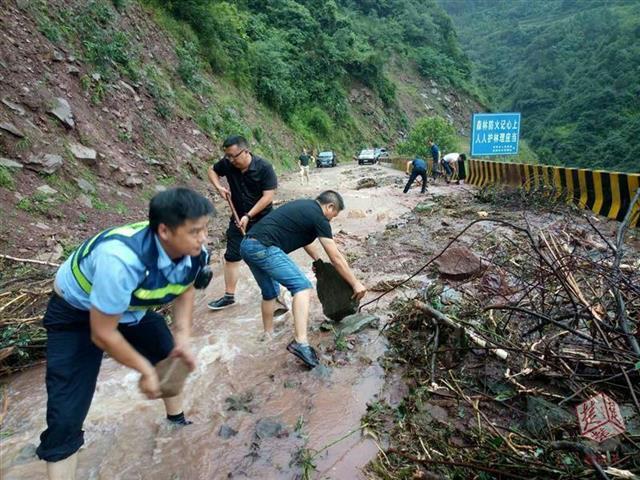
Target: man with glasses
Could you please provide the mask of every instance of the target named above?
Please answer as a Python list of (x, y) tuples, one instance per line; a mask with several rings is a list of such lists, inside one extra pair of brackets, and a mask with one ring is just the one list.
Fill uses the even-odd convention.
[[(240, 244), (244, 235), (262, 218), (272, 210), (272, 204), (277, 186), (277, 177), (271, 164), (250, 152), (247, 141), (243, 136), (229, 136), (223, 143), (224, 157), (209, 168), (208, 173), (209, 179), (222, 198), (231, 202), (238, 216), (238, 224), (232, 214), (226, 234), (227, 244), (224, 256), (224, 270), (225, 292), (223, 297), (208, 303), (208, 308), (212, 310), (219, 310), (235, 305), (235, 292), (238, 280), (241, 257), (240, 252)], [(228, 189), (221, 182), (221, 177), (226, 177), (228, 184)]]

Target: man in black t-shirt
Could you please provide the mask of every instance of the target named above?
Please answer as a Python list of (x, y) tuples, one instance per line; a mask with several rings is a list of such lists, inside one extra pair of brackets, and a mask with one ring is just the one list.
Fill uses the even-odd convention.
[(307, 329), (309, 311), (311, 283), (287, 254), (302, 247), (315, 262), (320, 258), (317, 249), (311, 244), (317, 238), (337, 271), (353, 289), (353, 297), (359, 300), (366, 294), (366, 287), (357, 280), (344, 257), (338, 249), (333, 239), (330, 223), (344, 208), (344, 202), (339, 193), (329, 190), (319, 195), (315, 200), (305, 199), (291, 201), (270, 213), (257, 225), (252, 229), (242, 241), (240, 249), (242, 257), (250, 268), (262, 292), (262, 319), (265, 332), (270, 336), (273, 332), (273, 309), (281, 284), (289, 290), (293, 298), (294, 340), (287, 346), (287, 350), (295, 355), (311, 368), (317, 366), (319, 362), (315, 350), (308, 344)]
[(313, 157), (309, 154), (305, 148), (302, 153), (299, 157), (299, 163), (301, 179), (301, 183), (304, 185), (306, 180), (307, 185), (309, 182), (309, 165), (310, 161), (313, 161)]
[[(277, 178), (273, 168), (268, 162), (250, 152), (245, 138), (241, 136), (230, 136), (223, 142), (224, 157), (207, 170), (209, 179), (223, 199), (231, 201), (238, 216), (239, 224), (231, 217), (226, 235), (227, 239), (224, 268), (225, 292), (224, 296), (207, 304), (211, 310), (219, 310), (235, 304), (235, 290), (239, 276), (240, 258), (240, 243), (245, 233), (272, 210), (272, 204), (277, 186)], [(221, 182), (221, 177), (226, 177), (229, 188), (224, 187)]]

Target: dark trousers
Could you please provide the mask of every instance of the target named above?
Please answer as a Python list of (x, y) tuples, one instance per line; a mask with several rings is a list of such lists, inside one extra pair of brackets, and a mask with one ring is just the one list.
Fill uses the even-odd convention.
[[(49, 462), (60, 461), (75, 453), (84, 443), (82, 426), (90, 407), (103, 355), (102, 351), (91, 341), (89, 319), (89, 312), (77, 309), (55, 294), (50, 299), (43, 321), (48, 336), (47, 343), (47, 367), (46, 371), (47, 403), (47, 428), (40, 436), (41, 443), (37, 449), (38, 457)], [(119, 325), (119, 331), (134, 348), (154, 365), (168, 356), (174, 346), (173, 337), (163, 317), (155, 312), (147, 312), (141, 321), (134, 325)]]
[(404, 188), (403, 192), (406, 193), (408, 192), (416, 178), (419, 176), (422, 178), (422, 186), (421, 191), (423, 194), (426, 190), (427, 182), (427, 176), (425, 170), (419, 170), (413, 169), (411, 173), (408, 181)]

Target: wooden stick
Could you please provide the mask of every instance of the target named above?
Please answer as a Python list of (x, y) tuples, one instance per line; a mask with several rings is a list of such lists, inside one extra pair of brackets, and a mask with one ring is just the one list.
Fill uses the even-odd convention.
[(31, 259), (27, 259), (14, 257), (8, 255), (0, 254), (0, 258), (18, 262), (26, 263), (30, 263), (43, 265), (55, 267), (59, 267), (60, 265), (61, 264), (44, 261)]
[(495, 355), (503, 360), (507, 360), (508, 354), (505, 350), (498, 348), (490, 348), (494, 346), (490, 344), (471, 329), (462, 325), (424, 302), (416, 301), (415, 304), (420, 310), (439, 321), (441, 321), (454, 328), (461, 328), (473, 342), (481, 347), (488, 348)]

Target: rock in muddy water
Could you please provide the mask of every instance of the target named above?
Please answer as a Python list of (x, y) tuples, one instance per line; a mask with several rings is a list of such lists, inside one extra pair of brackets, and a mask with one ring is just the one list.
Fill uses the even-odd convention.
[(62, 166), (63, 160), (61, 156), (53, 154), (40, 154), (30, 156), (25, 163), (25, 167), (39, 173), (52, 174)]
[(33, 461), (37, 459), (36, 451), (37, 447), (35, 444), (29, 443), (22, 448), (12, 463), (14, 465), (19, 465)]
[(50, 113), (63, 123), (66, 127), (71, 129), (75, 127), (75, 123), (70, 105), (69, 104), (66, 99), (58, 97), (54, 101), (54, 107), (48, 112)]
[(450, 248), (435, 262), (438, 268), (439, 273), (444, 277), (456, 280), (465, 280), (470, 278), (479, 273), (482, 269), (482, 264), (480, 259), (468, 248), (460, 246), (455, 246)]
[(314, 264), (317, 281), (317, 294), (323, 308), (323, 313), (329, 318), (334, 321), (339, 321), (348, 315), (354, 314), (357, 310), (359, 302), (351, 298), (353, 294), (353, 290), (349, 284), (343, 279), (332, 264), (318, 260)]
[(69, 144), (69, 148), (74, 156), (78, 159), (83, 160), (95, 161), (97, 157), (97, 153), (96, 150), (87, 147), (83, 145), (78, 143), (73, 142)]
[(414, 212), (422, 214), (423, 213), (431, 213), (436, 209), (437, 205), (435, 202), (429, 201), (424, 202), (420, 203), (414, 207)]
[(376, 187), (378, 186), (378, 183), (374, 178), (368, 177), (360, 179), (357, 183), (356, 187), (356, 191), (357, 190)]
[(258, 421), (256, 425), (256, 437), (261, 440), (266, 438), (270, 438), (275, 437), (280, 438), (288, 436), (288, 433), (283, 423), (276, 418), (263, 418)]
[(311, 375), (316, 378), (321, 379), (328, 379), (330, 378), (332, 373), (332, 369), (323, 364), (320, 364), (314, 368), (310, 371), (310, 375)]
[(238, 432), (227, 425), (223, 424), (220, 428), (218, 432), (218, 436), (224, 439), (228, 439), (236, 435)]
[(336, 327), (342, 335), (346, 336), (351, 335), (369, 327), (379, 324), (379, 317), (370, 314), (360, 313), (355, 313), (344, 318), (338, 323)]

